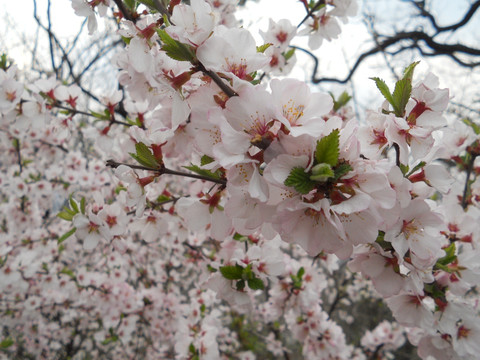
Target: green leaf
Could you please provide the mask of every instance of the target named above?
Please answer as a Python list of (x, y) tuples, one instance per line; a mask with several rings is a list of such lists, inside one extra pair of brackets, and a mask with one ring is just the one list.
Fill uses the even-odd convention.
[(256, 47), (257, 51), (257, 52), (262, 53), (264, 53), (266, 49), (267, 49), (271, 46), (273, 45), (271, 43), (267, 43)]
[(412, 88), (411, 80), (406, 79), (402, 79), (398, 81), (397, 80), (393, 94), (393, 101), (394, 101), (392, 105), (394, 109), (395, 114), (397, 117), (401, 117), (405, 116), (405, 108), (407, 104), (411, 94)]
[(11, 64), (9, 64), (8, 58), (6, 54), (5, 53), (1, 53), (3, 54), (0, 57), (0, 68), (4, 70), (5, 71), (9, 68)]
[(298, 279), (301, 279), (305, 273), (305, 271), (304, 267), (301, 267), (298, 271), (296, 276), (297, 276)]
[(76, 277), (73, 271), (67, 267), (64, 267), (60, 272), (60, 274), (64, 274), (69, 276), (70, 278), (75, 279)]
[(214, 159), (207, 155), (203, 155), (201, 158), (200, 162), (201, 166), (203, 166), (211, 163), (215, 160)]
[(325, 182), (334, 177), (334, 172), (332, 168), (329, 164), (323, 163), (314, 166), (311, 171), (312, 175), (310, 176), (310, 180), (318, 182)]
[(380, 91), (386, 100), (393, 106), (394, 102), (393, 98), (388, 87), (385, 82), (381, 79), (377, 77), (373, 77), (369, 79), (376, 81), (375, 82), (377, 87)]
[(338, 180), (339, 179), (343, 176), (347, 174), (349, 172), (353, 170), (353, 168), (347, 163), (340, 163), (334, 170), (334, 180)]
[(130, 155), (133, 158), (142, 165), (146, 166), (151, 168), (158, 169), (160, 165), (149, 148), (144, 144), (144, 143), (140, 142), (135, 145), (136, 153), (137, 154), (130, 153)]
[(437, 264), (444, 265), (444, 266), (449, 264), (454, 261), (457, 257), (455, 254), (456, 250), (456, 248), (455, 243), (452, 242), (448, 247), (443, 249), (445, 252), (446, 253), (445, 256), (437, 260)]
[(163, 194), (162, 194), (158, 196), (156, 200), (157, 203), (162, 203), (168, 201), (172, 200), (170, 199), (172, 198)]
[(112, 336), (110, 336), (106, 338), (106, 339), (101, 342), (102, 345), (107, 345), (111, 343), (116, 342), (118, 340), (118, 336), (116, 335)]
[(218, 271), (218, 270), (214, 268), (209, 264), (207, 264), (207, 270), (212, 273), (214, 273)]
[(82, 214), (85, 214), (85, 197), (82, 197), (80, 203), (80, 210)]
[(79, 211), (79, 210), (78, 206), (76, 202), (73, 198), (73, 194), (72, 193), (69, 197), (69, 202), (72, 210), (76, 213), (80, 212)]
[(415, 166), (412, 170), (408, 172), (409, 173), (404, 176), (407, 177), (407, 178), (413, 174), (418, 170), (422, 168), (426, 165), (426, 162), (422, 161), (420, 163)]
[(287, 51), (283, 53), (283, 56), (287, 62), (292, 56), (293, 56), (295, 52), (295, 48), (292, 48)]
[(237, 241), (244, 242), (248, 241), (248, 237), (240, 234), (239, 233), (235, 233), (233, 237), (233, 239)]
[(244, 268), (237, 264), (238, 265), (230, 266), (231, 265), (220, 267), (219, 269), (223, 277), (229, 280), (237, 280), (242, 279), (242, 275), (244, 270)]
[(196, 165), (191, 164), (193, 165), (189, 166), (185, 166), (183, 167), (193, 172), (202, 176), (218, 180), (221, 178), (219, 171), (214, 172), (216, 173), (210, 171), (210, 170), (203, 169)]
[(58, 237), (57, 244), (59, 245), (63, 242), (68, 238), (74, 234), (76, 230), (76, 227), (74, 227), (66, 233), (64, 234), (59, 238)]
[(339, 148), (339, 130), (335, 129), (328, 135), (317, 141), (317, 144), (315, 153), (315, 157), (317, 164), (325, 163), (334, 167), (338, 164)]
[(166, 31), (160, 28), (157, 32), (161, 40), (162, 44), (161, 48), (166, 52), (169, 57), (175, 60), (180, 61), (184, 61), (193, 62), (195, 59), (195, 55), (191, 47), (177, 41), (170, 37)]
[(254, 278), (247, 281), (248, 287), (253, 290), (263, 290), (264, 288), (264, 284), (262, 280), (258, 278)]
[(412, 82), (414, 70), (416, 66), (420, 62), (414, 62), (405, 68), (403, 78), (396, 82), (395, 88), (392, 96), (393, 98), (393, 102), (391, 102), (396, 116), (401, 117), (405, 116), (405, 109), (409, 99), (410, 99), (412, 88)]
[(284, 182), (284, 185), (295, 188), (296, 191), (302, 194), (307, 194), (314, 189), (315, 185), (316, 185), (314, 181), (310, 180), (310, 174), (305, 172), (305, 170), (301, 167), (296, 167), (291, 170), (289, 175)]
[(334, 103), (334, 109), (335, 113), (337, 111), (344, 106), (350, 101), (352, 97), (345, 91), (337, 98), (336, 100), (332, 93), (330, 93)]
[(480, 126), (476, 124), (476, 123), (471, 120), (467, 118), (463, 119), (462, 118), (462, 123), (463, 121), (466, 125), (471, 127), (477, 136), (478, 135), (480, 134)]
[(238, 282), (237, 280), (236, 287), (237, 291), (243, 291), (245, 287), (245, 285), (246, 285), (244, 280), (239, 280)]
[(150, 8), (150, 9), (155, 11), (155, 12), (159, 11), (155, 8), (155, 5), (153, 1), (154, 0), (137, 0), (138, 2), (143, 4)]
[(7, 339), (3, 339), (0, 343), (0, 349), (6, 349), (14, 344), (14, 340), (11, 338), (5, 338)]
[(104, 114), (91, 111), (91, 115), (100, 120), (110, 120), (110, 115), (106, 115)]
[(407, 79), (411, 83), (413, 79), (413, 75), (415, 67), (421, 62), (418, 61), (416, 62), (414, 62), (408, 66), (404, 69), (404, 74), (403, 79)]
[(409, 172), (409, 166), (407, 165), (400, 164), (400, 166), (399, 166), (401, 171), (404, 176)]
[(134, 10), (135, 8), (136, 1), (134, 0), (124, 0), (125, 4), (129, 9)]
[[(73, 217), (76, 214), (73, 214), (64, 210), (58, 213), (57, 216), (58, 217), (64, 220), (68, 221), (72, 221)], [(64, 209), (66, 209), (65, 207)]]

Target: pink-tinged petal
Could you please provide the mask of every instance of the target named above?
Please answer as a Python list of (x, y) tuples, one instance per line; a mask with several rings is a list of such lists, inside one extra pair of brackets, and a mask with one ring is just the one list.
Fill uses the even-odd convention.
[(249, 193), (252, 198), (257, 199), (262, 202), (267, 202), (269, 193), (268, 190), (268, 186), (264, 178), (260, 174), (257, 169), (254, 169), (251, 178), (250, 178), (248, 187)]
[(371, 202), (371, 197), (365, 194), (357, 193), (349, 199), (340, 203), (336, 205), (331, 206), (331, 210), (339, 214), (351, 214), (357, 212), (362, 211), (368, 208)]
[(141, 73), (148, 72), (152, 68), (153, 60), (148, 48), (144, 41), (135, 37), (130, 41), (127, 52), (128, 51), (130, 63), (136, 71)]
[(92, 250), (96, 248), (101, 238), (101, 236), (97, 233), (93, 232), (91, 233), (83, 239), (83, 248), (88, 251), (88, 250)]
[(283, 154), (278, 156), (269, 163), (264, 171), (263, 175), (266, 180), (271, 183), (277, 186), (284, 187), (284, 182), (287, 178), (294, 167), (299, 167), (306, 168), (310, 159), (306, 155), (298, 156), (294, 156)]
[(175, 207), (179, 215), (183, 218), (189, 229), (193, 231), (202, 230), (209, 224), (211, 220), (211, 216), (207, 205), (200, 203), (198, 199), (183, 198), (178, 200)]
[(378, 227), (377, 223), (376, 218), (372, 216), (368, 210), (348, 215), (339, 216), (345, 230), (346, 237), (351, 243), (355, 245), (364, 244), (369, 244), (375, 242), (378, 234)]
[(227, 217), (225, 211), (221, 211), (215, 210), (212, 216), (211, 236), (215, 239), (221, 241), (227, 237), (231, 233), (232, 229), (232, 224), (231, 219)]

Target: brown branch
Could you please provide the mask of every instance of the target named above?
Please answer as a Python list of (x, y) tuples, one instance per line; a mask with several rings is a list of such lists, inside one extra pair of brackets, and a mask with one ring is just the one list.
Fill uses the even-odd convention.
[(454, 24), (447, 26), (442, 27), (438, 25), (434, 16), (430, 12), (425, 9), (423, 2), (411, 1), (412, 4), (420, 11), (420, 15), (428, 19), (436, 31), (436, 35), (442, 32), (450, 31), (454, 31), (462, 27), (468, 23), (476, 12), (480, 7), (480, 1), (477, 1), (470, 6), (470, 8), (462, 19), (458, 22)]
[(134, 23), (136, 23), (136, 19), (130, 12), (123, 3), (122, 0), (114, 0), (115, 3), (125, 19), (126, 19), (133, 22)]
[[(407, 41), (411, 43), (408, 45), (404, 45), (396, 52), (400, 52), (409, 49), (415, 49), (420, 50), (423, 55), (430, 56), (446, 55), (450, 57), (455, 61), (466, 67), (475, 67), (480, 65), (480, 62), (472, 62), (468, 63), (463, 61), (458, 58), (457, 53), (475, 56), (480, 56), (480, 50), (460, 44), (446, 44), (436, 42), (433, 37), (422, 31), (412, 31), (410, 32), (400, 32), (392, 36), (379, 36), (379, 41), (374, 47), (360, 55), (357, 59), (346, 78), (342, 79), (326, 77), (318, 78), (316, 76), (318, 65), (318, 60), (315, 54), (305, 49), (295, 46), (291, 46), (311, 56), (314, 61), (314, 67), (311, 81), (316, 84), (323, 82), (333, 82), (343, 84), (350, 81), (356, 70), (365, 59), (380, 52), (386, 51), (389, 47)], [(422, 43), (434, 52), (429, 55), (420, 46)]]
[(113, 168), (116, 168), (121, 165), (125, 165), (133, 169), (143, 170), (150, 171), (154, 172), (160, 175), (166, 174), (185, 177), (197, 179), (205, 181), (213, 182), (221, 185), (226, 186), (227, 182), (225, 179), (219, 179), (201, 175), (197, 174), (188, 173), (174, 170), (164, 167), (156, 168), (139, 165), (130, 164), (117, 162), (112, 159), (106, 160), (106, 166)]
[(465, 184), (463, 192), (461, 205), (464, 210), (467, 208), (468, 204), (468, 197), (470, 190), (470, 177), (473, 170), (476, 157), (476, 156), (477, 155), (469, 153), (470, 157), (466, 170), (466, 177)]
[(312, 15), (321, 5), (325, 5), (325, 0), (319, 0), (308, 12), (307, 14), (301, 21), (297, 26), (298, 29), (308, 18), (312, 16)]
[(209, 70), (207, 70), (203, 64), (199, 63), (197, 65), (197, 69), (202, 72), (206, 75), (210, 77), (220, 88), (228, 97), (232, 97), (237, 96), (239, 95), (221, 79), (216, 72)]
[(159, 13), (166, 16), (169, 22), (173, 25), (175, 25), (171, 23), (170, 16), (170, 14), (167, 9), (160, 0), (153, 0), (153, 4), (154, 4), (156, 10), (160, 12)]

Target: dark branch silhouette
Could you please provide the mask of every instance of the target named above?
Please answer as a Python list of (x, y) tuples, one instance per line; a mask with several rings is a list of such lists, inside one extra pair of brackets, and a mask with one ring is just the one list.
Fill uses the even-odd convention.
[(419, 17), (427, 19), (433, 27), (433, 31), (427, 31), (426, 29), (420, 28), (413, 31), (399, 31), (391, 35), (384, 35), (377, 32), (372, 25), (371, 32), (375, 45), (358, 56), (347, 74), (344, 78), (332, 77), (317, 77), (317, 72), (319, 63), (317, 55), (306, 49), (294, 46), (297, 49), (309, 55), (312, 59), (314, 64), (311, 81), (316, 84), (324, 82), (330, 82), (344, 84), (350, 81), (358, 68), (367, 58), (380, 53), (393, 56), (409, 50), (418, 51), (418, 53), (425, 57), (430, 57), (445, 56), (449, 58), (457, 64), (463, 67), (474, 68), (480, 65), (480, 49), (465, 44), (460, 42), (454, 43), (448, 43), (435, 39), (441, 33), (450, 32), (454, 33), (470, 23), (480, 6), (480, 1), (473, 2), (464, 16), (459, 21), (447, 26), (439, 26), (435, 17), (427, 8), (424, 1), (407, 1), (419, 11)]

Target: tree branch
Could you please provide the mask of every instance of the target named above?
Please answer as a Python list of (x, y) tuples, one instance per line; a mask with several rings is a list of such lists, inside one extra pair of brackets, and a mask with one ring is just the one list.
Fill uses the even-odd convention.
[(113, 0), (117, 6), (119, 10), (122, 14), (124, 18), (135, 23), (136, 23), (136, 19), (130, 12), (123, 3), (122, 0)]

